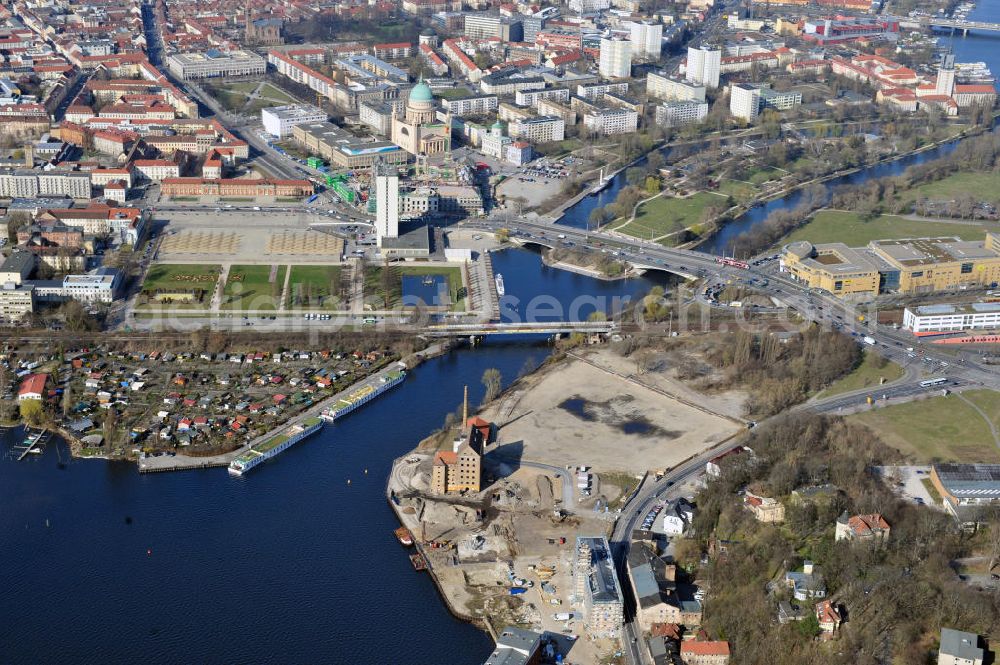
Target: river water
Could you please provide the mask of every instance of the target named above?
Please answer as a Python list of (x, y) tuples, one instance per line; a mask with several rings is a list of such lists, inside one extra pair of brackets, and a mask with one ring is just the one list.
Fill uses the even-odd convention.
[[(16, 429), (0, 434), (0, 621), (0, 663), (356, 663), (474, 664), (483, 662), (493, 645), (484, 633), (448, 615), (428, 575), (415, 573), (391, 532), (398, 525), (383, 496), (391, 460), (413, 447), (460, 404), (463, 386), (468, 384), (472, 401), (482, 399), (481, 374), (490, 366), (501, 370), (505, 385), (543, 360), (550, 351), (544, 342), (498, 341), (473, 350), (462, 349), (417, 368), (403, 385), (238, 480), (219, 469), (139, 476), (133, 465), (71, 460), (63, 443), (53, 442), (42, 455), (17, 463), (7, 452), (22, 438)], [(505, 279), (504, 319), (513, 320), (531, 313), (582, 318), (595, 308), (613, 309), (614, 298), (644, 293), (655, 283), (645, 279), (609, 283), (544, 267), (537, 255), (522, 250), (497, 253), (493, 264)], [(1000, 38), (972, 36), (953, 40), (958, 61), (984, 60), (1000, 74)], [(564, 223), (583, 227), (593, 207), (611, 202), (624, 182), (621, 175), (598, 197), (589, 197), (569, 212)], [(796, 204), (794, 195), (754, 211), (722, 233), (707, 251), (722, 251), (731, 238), (777, 207)], [(1000, 21), (1000, 7), (983, 1), (974, 18)], [(913, 161), (873, 169), (867, 177), (897, 172)]]

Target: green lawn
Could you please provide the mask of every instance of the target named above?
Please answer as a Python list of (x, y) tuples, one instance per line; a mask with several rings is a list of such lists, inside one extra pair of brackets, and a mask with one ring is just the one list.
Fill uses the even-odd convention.
[(929, 222), (910, 220), (898, 216), (883, 215), (870, 221), (863, 221), (858, 213), (842, 211), (823, 210), (816, 213), (812, 220), (797, 229), (780, 242), (782, 244), (802, 240), (817, 244), (842, 242), (851, 247), (859, 247), (867, 245), (871, 240), (922, 237), (957, 236), (966, 240), (983, 240), (986, 230), (997, 230), (1000, 226), (996, 224), (951, 224), (940, 222)]
[(962, 393), (964, 397), (977, 406), (985, 413), (990, 416), (995, 427), (1000, 428), (1000, 392), (985, 389), (979, 390), (966, 391)]
[(723, 195), (730, 196), (738, 203), (745, 203), (751, 201), (756, 197), (758, 190), (754, 185), (741, 181), (726, 179), (720, 182), (718, 192)]
[(247, 95), (241, 92), (231, 90), (221, 87), (209, 86), (210, 93), (218, 100), (225, 110), (232, 112), (238, 112), (247, 102)]
[(236, 91), (248, 95), (254, 91), (260, 85), (260, 81), (246, 81), (242, 82), (236, 82), (227, 84), (219, 87), (232, 91)]
[(273, 284), (270, 280), (272, 265), (232, 265), (223, 293), (222, 308), (236, 310), (276, 310), (283, 286), (287, 267), (282, 265), (278, 267)]
[[(896, 363), (885, 361), (875, 352), (866, 352), (861, 364), (849, 374), (819, 393), (817, 397), (823, 398), (862, 389), (870, 386), (877, 387), (880, 383), (880, 379), (884, 378), (887, 383), (897, 380), (903, 375), (903, 368)], [(884, 361), (884, 366), (878, 367)]]
[(662, 196), (640, 205), (634, 221), (618, 225), (613, 229), (634, 237), (650, 239), (683, 229), (701, 222), (706, 209), (711, 206), (726, 207), (727, 197), (721, 194), (699, 192), (688, 197), (678, 198)]
[(996, 205), (1000, 203), (1000, 174), (993, 172), (981, 173), (975, 172), (953, 174), (937, 181), (923, 184), (901, 193), (900, 200), (913, 201), (922, 198), (934, 200), (953, 200), (962, 195), (971, 195), (977, 200), (987, 201)]
[[(389, 304), (390, 308), (398, 306), (402, 303), (402, 276), (407, 275), (416, 276), (429, 275), (444, 275), (448, 282), (450, 295), (452, 302), (452, 311), (465, 311), (466, 307), (465, 298), (465, 291), (460, 267), (454, 266), (430, 265), (422, 266), (400, 265), (392, 265), (389, 269), (394, 271), (398, 277), (390, 290)], [(383, 267), (370, 266), (365, 268), (365, 289), (366, 299), (375, 299), (375, 308), (384, 308), (385, 294), (382, 281)]]
[[(182, 264), (154, 264), (149, 270), (141, 289), (144, 294), (150, 294), (152, 305), (175, 304), (194, 307), (203, 307), (208, 306), (222, 268), (218, 265)], [(187, 301), (182, 292), (196, 286), (205, 290), (203, 302)], [(160, 300), (154, 297), (153, 292), (160, 292)], [(170, 292), (176, 292), (176, 296), (170, 296)], [(138, 303), (140, 308), (146, 304)]]
[(947, 395), (876, 409), (847, 417), (869, 426), (888, 444), (911, 456), (919, 463), (928, 463), (936, 460), (962, 462), (1000, 463), (1000, 451), (997, 447), (986, 423), (978, 413), (956, 395)]
[(335, 309), (341, 304), (338, 296), (340, 287), (341, 267), (336, 265), (320, 266), (300, 266), (293, 266), (289, 281), (289, 291), (286, 306), (294, 308), (308, 308), (315, 307), (331, 309)]
[(269, 83), (263, 86), (259, 92), (259, 96), (268, 98), (286, 103), (292, 103), (296, 101), (293, 97), (279, 88)]
[(434, 92), (435, 96), (444, 99), (448, 100), (471, 96), (473, 93), (468, 89), (464, 87), (458, 87), (456, 88), (447, 88), (436, 90)]

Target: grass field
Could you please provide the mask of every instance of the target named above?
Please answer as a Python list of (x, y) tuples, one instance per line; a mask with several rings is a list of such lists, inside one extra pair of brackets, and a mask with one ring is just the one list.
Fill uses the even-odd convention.
[(238, 82), (230, 83), (220, 86), (228, 90), (243, 93), (244, 95), (248, 95), (254, 91), (260, 85), (260, 81), (244, 81), (242, 82)]
[[(899, 449), (919, 463), (928, 463), (936, 460), (964, 462), (1000, 463), (1000, 452), (984, 419), (972, 408), (956, 395), (947, 395), (873, 410), (847, 417), (870, 426), (888, 444)], [(989, 399), (998, 400), (995, 392)]]
[(792, 232), (789, 236), (782, 240), (781, 244), (801, 240), (805, 240), (815, 244), (842, 242), (851, 247), (859, 247), (867, 245), (871, 240), (918, 237), (957, 236), (966, 240), (983, 240), (986, 231), (1000, 229), (1000, 224), (952, 224), (941, 222), (929, 222), (910, 220), (898, 216), (884, 215), (870, 221), (863, 221), (859, 215), (853, 212), (824, 210), (818, 212), (810, 222)]
[(289, 291), (286, 306), (297, 308), (320, 308), (335, 309), (341, 304), (338, 296), (341, 273), (340, 266), (330, 265), (328, 266), (293, 266), (289, 280)]
[[(408, 266), (394, 265), (390, 267), (400, 277), (395, 282), (390, 294), (389, 303), (390, 308), (399, 306), (402, 301), (402, 275), (444, 275), (448, 282), (449, 293), (452, 301), (452, 311), (465, 311), (466, 307), (465, 296), (465, 290), (462, 277), (461, 268), (454, 266)], [(382, 283), (382, 267), (369, 266), (365, 268), (365, 289), (366, 299), (377, 298), (375, 305), (378, 309), (384, 306), (384, 291)]]
[(710, 206), (726, 206), (727, 197), (720, 194), (700, 192), (685, 198), (659, 197), (640, 205), (634, 220), (614, 227), (616, 231), (638, 238), (652, 239), (700, 223), (705, 210)]
[(228, 278), (223, 293), (222, 309), (239, 310), (276, 310), (285, 278), (287, 266), (278, 266), (274, 283), (270, 281), (271, 265), (234, 265), (230, 268)]
[(962, 393), (964, 397), (977, 406), (985, 413), (990, 416), (994, 426), (1000, 429), (1000, 392), (989, 390), (975, 390), (973, 391), (967, 391)]
[(473, 93), (468, 88), (462, 87), (457, 87), (455, 88), (445, 88), (434, 91), (435, 96), (448, 100), (471, 96)]
[(896, 363), (886, 362), (884, 366), (879, 367), (881, 358), (877, 353), (867, 352), (859, 366), (849, 374), (819, 393), (817, 397), (827, 397), (862, 389), (867, 387), (880, 385), (880, 378), (884, 378), (886, 382), (891, 382), (900, 378), (903, 374), (903, 368)]
[(994, 173), (957, 173), (935, 182), (925, 183), (904, 192), (898, 197), (902, 200), (913, 201), (921, 198), (948, 201), (964, 195), (970, 195), (976, 199), (990, 202), (996, 205), (1000, 203), (1000, 174)]
[(738, 203), (743, 203), (751, 201), (757, 195), (758, 189), (753, 185), (746, 182), (727, 179), (719, 182), (719, 193), (732, 197)]
[[(198, 286), (206, 291), (205, 301), (201, 303), (191, 302), (190, 306), (199, 307), (207, 306), (214, 290), (221, 270), (220, 265), (186, 264), (156, 264), (150, 267), (142, 287), (142, 292), (153, 292), (157, 291), (169, 293), (173, 289), (180, 291), (193, 286)], [(171, 299), (175, 302), (182, 302), (181, 298)]]

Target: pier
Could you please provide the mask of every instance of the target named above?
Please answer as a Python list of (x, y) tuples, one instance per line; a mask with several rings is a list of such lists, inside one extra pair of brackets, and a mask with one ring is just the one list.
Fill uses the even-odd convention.
[(21, 461), (35, 450), (39, 446), (44, 443), (43, 439), (47, 431), (43, 428), (33, 435), (29, 433), (30, 431), (26, 426), (25, 433), (28, 434), (24, 442), (25, 447), (16, 460)]

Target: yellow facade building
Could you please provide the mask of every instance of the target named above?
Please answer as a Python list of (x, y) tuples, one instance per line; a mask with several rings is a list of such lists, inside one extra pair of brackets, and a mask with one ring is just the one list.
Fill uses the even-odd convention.
[(949, 290), (982, 287), (993, 287), (1000, 283), (1000, 235), (988, 232), (983, 241), (967, 241), (954, 237), (925, 238), (871, 241), (865, 248), (851, 248), (842, 243), (814, 244), (804, 241), (793, 242), (784, 247), (781, 257), (781, 269), (812, 288), (821, 289), (845, 298), (873, 297), (881, 293), (921, 294)]

